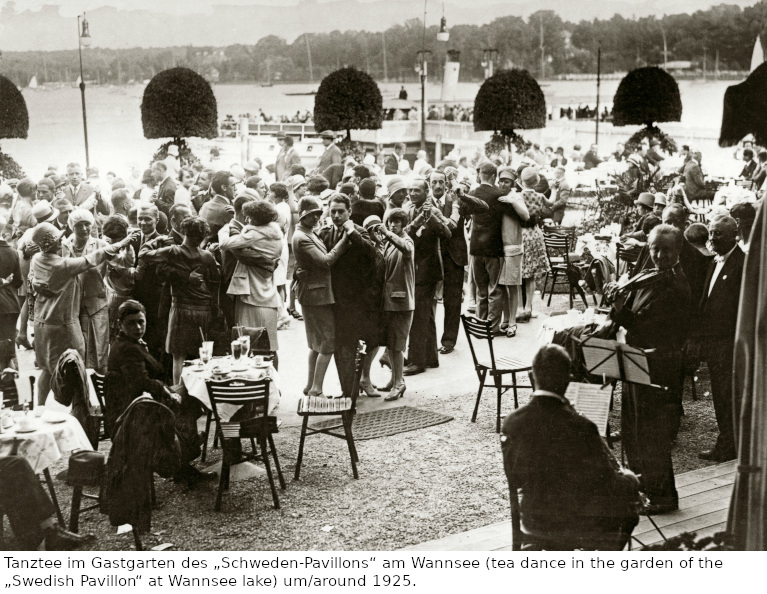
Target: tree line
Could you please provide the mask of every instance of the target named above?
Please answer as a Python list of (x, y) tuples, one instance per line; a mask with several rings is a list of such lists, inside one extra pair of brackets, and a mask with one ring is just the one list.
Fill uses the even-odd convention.
[[(748, 71), (755, 37), (767, 33), (767, 0), (750, 7), (719, 5), (696, 13), (631, 19), (618, 16), (574, 23), (564, 21), (553, 11), (538, 11), (526, 19), (512, 16), (499, 18), (485, 25), (453, 25), (448, 43), (436, 41), (437, 25), (426, 28), (426, 49), (431, 51), (429, 75), (439, 77), (447, 49), (460, 50), (461, 80), (483, 80), (485, 72), (482, 64), (486, 49), (497, 49), (495, 68), (527, 68), (534, 76), (548, 78), (569, 74), (596, 73), (598, 47), (602, 45), (602, 72), (625, 72), (641, 66), (664, 64), (664, 58), (670, 61), (690, 61), (711, 71)], [(84, 79), (102, 84), (121, 84), (149, 79), (162, 70), (176, 66), (189, 67), (214, 82), (235, 83), (319, 82), (324, 76), (344, 66), (355, 66), (379, 80), (416, 81), (416, 53), (423, 48), (423, 22), (414, 18), (380, 33), (361, 31), (335, 31), (325, 34), (303, 34), (290, 43), (274, 34), (263, 38), (253, 45), (234, 45), (222, 48), (210, 47), (137, 48), (127, 49), (90, 48), (83, 50)], [(26, 86), (33, 75), (39, 83), (74, 83), (79, 75), (77, 50), (49, 52), (4, 52), (0, 64), (0, 72), (19, 85)]]

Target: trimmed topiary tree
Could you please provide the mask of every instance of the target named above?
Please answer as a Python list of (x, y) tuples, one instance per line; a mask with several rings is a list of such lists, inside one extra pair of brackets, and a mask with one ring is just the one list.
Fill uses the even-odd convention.
[[(29, 117), (25, 99), (14, 83), (4, 76), (0, 76), (0, 139), (11, 138), (28, 138)], [(18, 178), (24, 177), (24, 172), (11, 156), (4, 154), (0, 151), (0, 175), (3, 179)]]
[(351, 67), (347, 67), (333, 72), (323, 79), (315, 97), (314, 112), (314, 124), (317, 131), (330, 130), (334, 131), (346, 130), (346, 140), (350, 141), (350, 130), (355, 129), (381, 129), (383, 117), (383, 100), (378, 86), (368, 74)]
[(757, 146), (767, 146), (767, 63), (763, 63), (754, 70), (743, 83), (728, 87), (724, 96), (724, 105), (719, 145), (723, 147), (736, 145), (749, 133), (754, 135)]
[(621, 80), (613, 101), (613, 122), (614, 126), (641, 125), (645, 127), (632, 136), (626, 146), (631, 150), (635, 150), (642, 138), (658, 138), (661, 142), (662, 149), (672, 154), (677, 149), (675, 141), (653, 124), (661, 122), (681, 121), (682, 104), (678, 86), (674, 77), (659, 67), (644, 67), (631, 71)]
[(141, 105), (142, 124), (145, 138), (173, 138), (173, 143), (181, 146), (183, 137), (215, 138), (218, 134), (217, 102), (209, 83), (200, 75), (188, 68), (177, 67), (163, 71), (154, 76), (145, 89)]
[(546, 124), (546, 107), (544, 95), (536, 80), (525, 70), (514, 69), (500, 71), (485, 81), (480, 88), (474, 101), (474, 131), (492, 131), (494, 134), (487, 148), (494, 147), (505, 141), (506, 149), (510, 150), (512, 143), (519, 145), (524, 144), (524, 139), (515, 131), (525, 129), (537, 129), (544, 128)]

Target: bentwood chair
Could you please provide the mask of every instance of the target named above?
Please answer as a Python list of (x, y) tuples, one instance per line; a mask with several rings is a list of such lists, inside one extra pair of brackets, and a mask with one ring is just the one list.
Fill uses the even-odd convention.
[[(299, 480), (305, 441), (305, 437), (316, 434), (323, 434), (345, 440), (349, 450), (353, 475), (355, 479), (359, 478), (356, 464), (359, 460), (352, 432), (352, 425), (356, 409), (356, 404), (362, 372), (364, 358), (366, 354), (365, 343), (360, 341), (357, 348), (355, 364), (355, 374), (350, 394), (344, 394), (342, 398), (328, 399), (323, 397), (305, 396), (299, 401), (297, 414), (303, 418), (298, 454), (294, 476), (294, 480)], [(335, 417), (337, 422), (325, 422), (320, 426), (309, 426), (309, 419), (318, 417)], [(343, 429), (343, 433), (337, 433), (337, 429)]]
[(95, 416), (99, 419), (100, 427), (99, 440), (111, 438), (106, 427), (105, 418), (105, 382), (106, 376), (93, 371), (90, 375), (90, 379), (93, 386), (96, 397), (100, 407), (100, 414)]
[[(230, 466), (250, 461), (262, 461), (265, 466), (272, 494), (274, 508), (279, 510), (280, 506), (269, 457), (273, 457), (281, 489), (286, 488), (272, 435), (278, 431), (276, 419), (268, 415), (269, 392), (271, 381), (268, 377), (260, 380), (233, 379), (221, 381), (206, 380), (216, 425), (216, 433), (221, 439), (223, 454), (222, 465), (215, 507), (216, 512), (221, 510), (223, 491), (229, 488)], [(242, 420), (222, 420), (218, 410), (218, 404), (241, 405), (247, 413)], [(251, 452), (243, 452), (241, 439), (249, 439), (251, 446)], [(259, 450), (255, 449), (257, 439)]]
[[(488, 320), (483, 320), (463, 315), (461, 318), (474, 363), (475, 369), (479, 382), (479, 388), (471, 422), (476, 422), (479, 404), (488, 374), (490, 375), (497, 393), (496, 432), (500, 433), (502, 395), (512, 388), (514, 396), (514, 408), (518, 408), (518, 388), (532, 389), (532, 385), (518, 383), (517, 374), (531, 371), (532, 367), (530, 362), (518, 358), (504, 356), (496, 358), (493, 343), (492, 323)], [(487, 359), (475, 347), (474, 340), (487, 342)], [(512, 375), (511, 384), (503, 382), (503, 375)]]
[[(578, 272), (575, 263), (571, 258), (571, 237), (564, 234), (544, 231), (544, 241), (547, 258), (552, 275), (552, 281), (549, 293), (548, 307), (550, 306), (555, 286), (559, 284), (567, 284), (569, 291), (569, 307), (573, 309), (574, 293), (577, 290), (587, 308), (588, 306), (584, 290), (572, 272)], [(546, 287), (547, 276), (544, 282), (544, 292)], [(557, 280), (561, 274), (561, 279), (558, 284)]]

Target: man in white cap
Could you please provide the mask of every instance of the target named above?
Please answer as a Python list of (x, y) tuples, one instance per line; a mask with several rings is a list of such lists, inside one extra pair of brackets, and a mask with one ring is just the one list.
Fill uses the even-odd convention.
[(329, 130), (325, 130), (320, 134), (325, 150), (317, 166), (316, 171), (322, 172), (332, 165), (341, 164), (342, 162), (342, 155), (341, 151), (335, 143), (335, 133)]

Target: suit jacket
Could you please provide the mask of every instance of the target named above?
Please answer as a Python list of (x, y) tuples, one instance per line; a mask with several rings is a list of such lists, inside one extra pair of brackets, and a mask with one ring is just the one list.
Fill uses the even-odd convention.
[(561, 224), (564, 216), (564, 212), (569, 198), (572, 192), (572, 189), (565, 179), (555, 183), (553, 187), (556, 191), (554, 204), (552, 207), (552, 219), (556, 224)]
[(466, 221), (472, 214), (486, 212), (489, 208), (488, 204), (481, 199), (466, 195), (462, 199), (457, 197), (454, 192), (450, 191), (445, 194), (442, 206), (442, 213), (448, 220), (451, 236), (440, 241), (443, 259), (450, 258), (458, 266), (468, 266), (468, 248), (464, 231)]
[(408, 204), (405, 209), (411, 222), (407, 225), (405, 232), (414, 240), (415, 286), (433, 284), (443, 280), (443, 273), (440, 249), (440, 238), (449, 239), (452, 234), (445, 218), (433, 215), (426, 220), (423, 214), (422, 208), (418, 208), (413, 204)]
[(157, 200), (156, 204), (157, 208), (168, 216), (170, 208), (174, 205), (177, 186), (175, 182), (171, 177), (167, 177), (159, 186), (157, 190)]
[(734, 341), (735, 337), (740, 296), (741, 284), (745, 255), (737, 244), (726, 261), (709, 294), (712, 278), (717, 263), (713, 259), (709, 265), (700, 305), (701, 319), (700, 329), (703, 335), (713, 340), (725, 340)]
[[(10, 283), (0, 287), (0, 311), (4, 314), (12, 314), (20, 312), (20, 305), (17, 291), (25, 279), (22, 278), (19, 254), (6, 241), (0, 238), (0, 278), (4, 279), (13, 273), (13, 278)], [(13, 337), (0, 336), (0, 340)]]
[(591, 421), (577, 413), (571, 406), (554, 397), (534, 396), (529, 403), (508, 415), (502, 424), (501, 443), (505, 472), (511, 489), (510, 497), (518, 497), (517, 488), (521, 490), (520, 515), (523, 526), (531, 530), (569, 534), (599, 531), (600, 522), (607, 518), (636, 517), (636, 512), (631, 509), (631, 504), (638, 499), (637, 480), (619, 473), (601, 441), (597, 428)]
[(398, 174), (399, 170), (399, 163), (400, 159), (396, 154), (392, 153), (385, 157), (384, 166), (384, 175), (394, 175)]
[[(64, 188), (64, 196), (73, 204), (74, 208), (82, 207), (83, 203), (94, 194), (94, 188), (85, 182), (81, 182), (75, 196), (73, 192), (72, 186), (68, 184)], [(92, 206), (89, 210), (93, 210)]]
[(495, 186), (483, 183), (474, 190), (473, 196), (483, 201), (488, 205), (488, 209), (472, 215), (472, 227), (470, 241), (470, 252), (471, 256), (492, 257), (503, 257), (504, 253), (502, 237), (502, 221), (504, 213), (514, 217), (518, 216), (512, 205), (497, 201), (503, 195), (502, 191)]
[(342, 162), (342, 155), (341, 151), (335, 143), (333, 143), (327, 147), (320, 159), (317, 170), (321, 172), (325, 171), (330, 165), (339, 164)]
[(295, 165), (301, 165), (301, 159), (294, 147), (291, 147), (286, 150), (284, 149), (279, 152), (275, 162), (275, 177), (277, 181), (282, 181), (290, 175), (291, 168)]
[(696, 200), (705, 193), (705, 180), (699, 164), (693, 159), (692, 159), (685, 164), (684, 171), (685, 192), (689, 200)]
[(747, 179), (751, 179), (757, 169), (757, 163), (754, 159), (745, 164), (741, 172), (739, 177)]
[[(359, 225), (355, 225), (358, 236), (350, 236), (351, 244), (348, 250), (342, 254), (331, 268), (332, 285), (335, 304), (347, 308), (356, 308), (368, 311), (378, 309), (380, 305), (380, 298), (376, 304), (365, 298), (370, 296), (369, 287), (374, 282), (376, 253), (375, 244), (365, 229)], [(327, 228), (323, 228), (318, 234), (329, 253), (341, 239), (342, 233), (334, 226)]]
[(221, 228), (230, 222), (234, 216), (234, 209), (230, 202), (226, 197), (219, 195), (216, 195), (203, 205), (199, 212), (199, 216), (207, 222), (210, 228), (210, 237), (216, 237)]
[(331, 267), (340, 258), (343, 243), (337, 244), (329, 253), (323, 241), (314, 232), (299, 225), (295, 230), (292, 240), (293, 251), (296, 259), (296, 296), (301, 305), (315, 306), (322, 305), (332, 305), (334, 301)]

